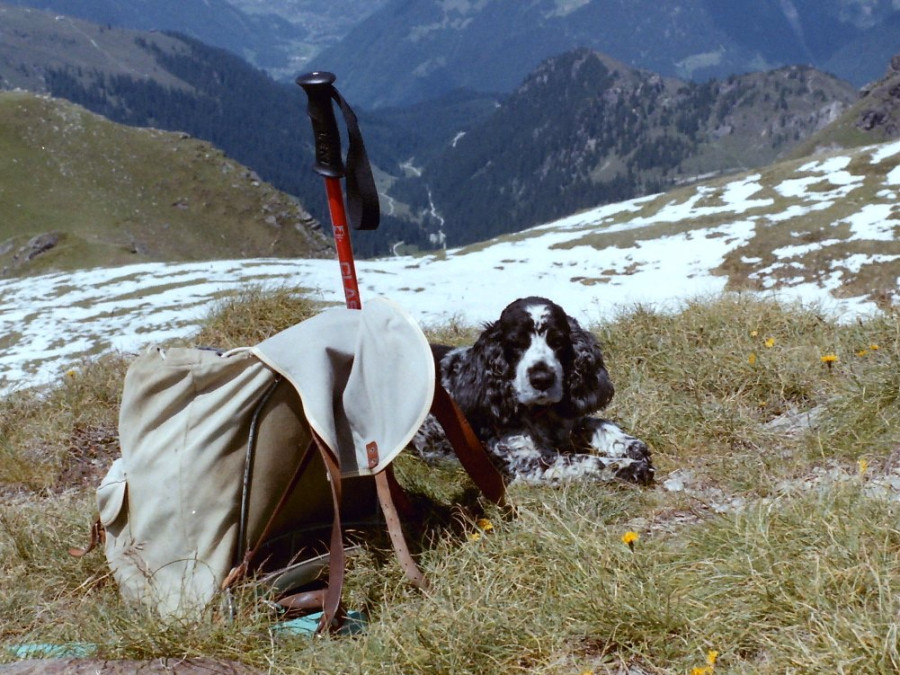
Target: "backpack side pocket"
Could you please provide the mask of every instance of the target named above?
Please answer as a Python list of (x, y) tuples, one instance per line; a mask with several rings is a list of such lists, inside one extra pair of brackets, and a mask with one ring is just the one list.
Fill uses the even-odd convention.
[(127, 483), (123, 464), (121, 458), (115, 460), (106, 475), (97, 489), (97, 503), (99, 511), (100, 521), (109, 534), (114, 537), (120, 533), (127, 519)]

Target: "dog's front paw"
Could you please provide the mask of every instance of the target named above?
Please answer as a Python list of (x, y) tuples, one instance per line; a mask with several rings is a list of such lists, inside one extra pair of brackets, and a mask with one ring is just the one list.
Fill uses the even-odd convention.
[[(639, 442), (645, 453), (642, 457), (633, 456), (629, 451), (629, 459), (627, 462), (620, 460), (620, 465), (616, 473), (617, 479), (642, 485), (651, 485), (654, 481), (655, 469), (652, 465), (649, 451), (645, 445)], [(635, 456), (640, 451), (635, 449)]]
[(650, 449), (643, 441), (626, 433), (616, 425), (606, 420), (595, 419), (590, 443), (592, 454), (600, 458), (613, 471), (617, 479), (644, 485), (653, 484), (655, 470), (652, 465)]

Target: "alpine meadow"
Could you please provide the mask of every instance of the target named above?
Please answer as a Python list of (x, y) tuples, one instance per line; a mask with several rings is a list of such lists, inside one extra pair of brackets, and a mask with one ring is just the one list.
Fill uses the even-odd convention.
[[(74, 3), (6, 0), (0, 14), (0, 675), (153, 674), (336, 674), (759, 675), (900, 673), (900, 55), (895, 53), (900, 8), (889, 0), (770, 0), (740, 7), (705, 0), (617, 3), (610, 0), (468, 1), (238, 0)], [(119, 427), (125, 375), (138, 353), (186, 347), (232, 353), (345, 304), (346, 265), (338, 263), (303, 92), (292, 78), (314, 67), (338, 73), (336, 85), (357, 111), (380, 200), (380, 228), (351, 234), (362, 304), (382, 296), (402, 307), (433, 345), (468, 346), (515, 298), (551, 298), (598, 339), (616, 394), (600, 415), (648, 444), (656, 476), (649, 486), (611, 480), (507, 485), (507, 505), (490, 502), (459, 462), (425, 462), (409, 448), (392, 461), (393, 474), (405, 493), (403, 532), (428, 586), (414, 587), (386, 527), (350, 527), (342, 597), (347, 629), (321, 633), (284, 615), (271, 586), (252, 576), (191, 618), (175, 618), (124, 599), (102, 545), (82, 555), (98, 519), (98, 487), (126, 443)]]

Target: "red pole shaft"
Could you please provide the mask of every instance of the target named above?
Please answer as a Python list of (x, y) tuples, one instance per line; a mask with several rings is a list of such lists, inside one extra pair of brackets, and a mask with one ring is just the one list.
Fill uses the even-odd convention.
[(340, 179), (335, 177), (325, 177), (326, 189), (329, 209), (338, 259), (340, 267), (347, 309), (361, 309), (361, 302), (354, 262), (349, 228), (347, 222)]

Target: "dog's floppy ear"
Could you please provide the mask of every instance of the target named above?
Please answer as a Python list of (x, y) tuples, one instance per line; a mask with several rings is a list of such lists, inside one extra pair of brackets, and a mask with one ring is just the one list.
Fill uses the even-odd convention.
[(608, 374), (598, 342), (592, 333), (583, 329), (574, 318), (567, 316), (571, 335), (571, 340), (574, 353), (571, 368), (567, 374), (568, 400), (575, 415), (585, 415), (606, 407), (613, 398), (614, 388)]
[(452, 352), (442, 363), (442, 370), (449, 389), (469, 421), (476, 429), (495, 422), (503, 424), (509, 421), (516, 413), (518, 405), (512, 387), (509, 364), (503, 349), (501, 331), (498, 323), (489, 323), (472, 347), (461, 352)]

